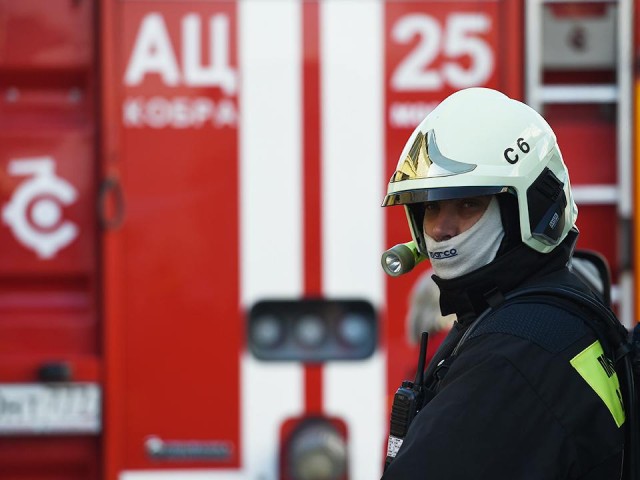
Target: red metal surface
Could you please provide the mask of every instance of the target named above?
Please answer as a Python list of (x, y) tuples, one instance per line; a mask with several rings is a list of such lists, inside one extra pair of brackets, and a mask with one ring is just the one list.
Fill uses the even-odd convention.
[[(237, 70), (236, 2), (203, 3), (199, 2), (128, 2), (111, 11), (111, 56), (117, 64), (106, 81), (120, 93), (109, 98), (114, 102), (105, 122), (119, 126), (106, 139), (106, 172), (120, 177), (126, 205), (126, 217), (121, 227), (108, 233), (106, 256), (108, 300), (119, 304), (107, 306), (108, 320), (116, 323), (109, 334), (112, 362), (123, 370), (110, 373), (110, 384), (116, 392), (127, 392), (121, 401), (109, 396), (110, 406), (116, 410), (108, 415), (108, 440), (114, 444), (108, 452), (116, 467), (109, 467), (110, 476), (120, 470), (142, 468), (228, 468), (240, 465), (239, 404), (239, 369), (241, 314), (239, 310), (237, 125), (220, 123), (212, 117), (205, 120), (191, 109), (186, 117), (177, 111), (195, 104), (220, 106), (222, 100), (237, 110), (236, 84), (230, 90), (219, 85), (195, 87), (185, 71), (181, 45), (184, 22), (200, 23), (201, 66), (209, 64), (209, 20), (218, 14), (227, 27), (230, 67)], [(158, 464), (145, 450), (145, 441), (151, 434), (170, 441), (224, 441), (233, 446), (229, 459), (167, 459)], [(131, 77), (134, 52), (145, 21), (155, 25), (147, 54), (154, 55), (154, 41), (168, 45), (175, 61), (169, 66), (178, 77), (148, 68)], [(155, 100), (164, 113), (154, 114), (150, 102)], [(112, 357), (118, 354), (125, 356), (120, 362)], [(116, 340), (116, 333), (127, 333)]]
[[(0, 42), (0, 154), (0, 201), (3, 211), (30, 185), (34, 188), (15, 218), (25, 219), (26, 230), (37, 235), (37, 245), (52, 245), (51, 236), (69, 222), (77, 228), (77, 234), (63, 245), (46, 252), (40, 251), (9, 227), (17, 223), (4, 217), (0, 229), (0, 247), (4, 253), (0, 259), (0, 383), (38, 382), (38, 368), (45, 362), (64, 362), (70, 366), (72, 381), (102, 382), (99, 303), (97, 218), (94, 200), (96, 196), (96, 173), (95, 70), (93, 28), (94, 1), (74, 2), (59, 0), (44, 3), (34, 0), (16, 1), (0, 0), (0, 22), (3, 32)], [(21, 480), (99, 479), (100, 455), (99, 436), (27, 435), (0, 438), (0, 471), (4, 476)], [(50, 162), (56, 180), (76, 193), (71, 202), (62, 202), (59, 191), (51, 190), (52, 176), (43, 184), (36, 181), (42, 175), (34, 172), (23, 174), (12, 171), (12, 165), (22, 165), (34, 158)], [(38, 211), (45, 203), (53, 217), (39, 217)]]
[[(105, 370), (104, 377), (105, 384), (103, 421), (104, 425), (102, 448), (103, 456), (103, 479), (108, 480), (116, 480), (123, 464), (124, 452), (122, 446), (125, 429), (124, 409), (126, 393), (122, 376), (124, 369), (124, 346), (121, 340), (125, 335), (123, 292), (120, 283), (120, 266), (123, 262), (123, 240), (117, 230), (105, 230), (102, 236), (102, 273), (103, 339)], [(119, 96), (116, 88), (103, 88), (100, 97), (100, 128), (101, 134), (99, 138), (100, 172), (101, 178), (120, 178), (119, 151), (119, 129), (120, 107), (118, 102)], [(119, 55), (117, 48), (120, 40), (120, 30), (116, 21), (121, 16), (121, 2), (100, 1), (98, 33), (99, 42), (98, 49), (100, 60), (100, 85), (117, 85), (119, 81), (117, 62)]]
[(617, 180), (617, 167), (616, 162), (617, 154), (615, 110), (613, 106), (599, 105), (571, 105), (563, 106), (547, 106), (545, 110), (545, 115), (555, 132), (566, 164), (570, 173), (572, 185), (596, 184), (607, 185), (615, 185)]
[(93, 60), (92, 12), (96, 3), (89, 1), (49, 0), (44, 4), (38, 0), (0, 0), (0, 21), (3, 33), (0, 43), (0, 56), (4, 68), (20, 71), (39, 69), (48, 71), (71, 70), (84, 70)]
[(579, 217), (577, 222), (580, 232), (576, 248), (594, 250), (605, 256), (609, 263), (613, 282), (617, 282), (619, 258), (618, 253), (618, 246), (617, 212), (615, 205), (583, 205), (579, 210)]
[[(522, 91), (522, 57), (523, 27), (521, 2), (500, 1), (490, 2), (436, 2), (420, 3), (408, 2), (387, 2), (386, 7), (385, 34), (386, 66), (385, 80), (386, 88), (386, 181), (395, 169), (399, 154), (414, 128), (435, 105), (451, 93), (465, 86), (484, 86), (501, 89), (515, 98), (520, 98)], [(403, 379), (412, 378), (417, 360), (417, 346), (408, 344), (405, 328), (409, 293), (421, 272), (429, 267), (427, 263), (417, 267), (415, 271), (397, 278), (387, 279), (387, 312), (384, 338), (387, 342), (387, 392), (390, 399)], [(403, 210), (391, 207), (387, 213), (387, 246), (410, 241), (410, 235)], [(418, 115), (397, 116), (399, 111), (409, 111), (419, 104), (428, 106)], [(407, 67), (404, 81), (399, 82), (400, 68)], [(470, 50), (484, 52), (477, 57)], [(428, 348), (432, 351), (437, 347), (432, 342)], [(410, 58), (419, 59), (418, 63), (411, 64)], [(482, 61), (486, 66), (485, 70), (478, 67)], [(470, 44), (476, 45), (471, 49), (467, 49)], [(461, 44), (468, 46), (457, 49)]]
[(102, 465), (96, 458), (96, 453), (99, 449), (100, 441), (98, 437), (85, 438), (81, 437), (44, 437), (34, 438), (0, 438), (0, 462), (2, 477), (14, 480), (86, 480), (103, 478), (101, 472)]

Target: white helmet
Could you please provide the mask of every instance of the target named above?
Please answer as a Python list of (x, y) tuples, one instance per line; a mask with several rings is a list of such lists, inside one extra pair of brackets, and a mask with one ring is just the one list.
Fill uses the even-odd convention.
[(517, 197), (521, 241), (533, 249), (543, 253), (552, 251), (575, 225), (577, 208), (572, 197), (568, 173), (551, 127), (539, 114), (527, 105), (509, 98), (500, 92), (485, 88), (470, 88), (453, 93), (441, 103), (418, 125), (405, 145), (396, 169), (390, 180), (383, 206), (405, 204), (412, 236), (422, 254), (427, 255), (422, 223), (423, 202), (510, 192)]

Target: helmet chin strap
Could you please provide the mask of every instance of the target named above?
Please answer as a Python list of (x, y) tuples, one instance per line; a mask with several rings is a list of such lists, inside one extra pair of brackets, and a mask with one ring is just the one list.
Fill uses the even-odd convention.
[(479, 220), (470, 228), (464, 232), (450, 239), (438, 242), (424, 232), (429, 257), (435, 274), (442, 279), (456, 278), (476, 270), (486, 265), (495, 259), (505, 233), (502, 224), (499, 204), (497, 198), (493, 196), (486, 210)]

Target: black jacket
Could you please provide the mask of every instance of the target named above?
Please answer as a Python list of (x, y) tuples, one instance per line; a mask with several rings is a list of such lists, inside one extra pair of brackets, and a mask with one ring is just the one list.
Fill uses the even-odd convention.
[(491, 303), (500, 303), (501, 296), (520, 288), (536, 285), (562, 285), (586, 291), (586, 287), (566, 269), (577, 235), (573, 232), (553, 252), (543, 255), (521, 245), (485, 267), (460, 278), (447, 281), (435, 278), (441, 289), (441, 304), (444, 314), (455, 312), (459, 319), (429, 366), (425, 383), (436, 393), (415, 418), (396, 457), (383, 475), (383, 480), (443, 479), (576, 479), (611, 480), (620, 478), (624, 437), (620, 406), (605, 402), (571, 363), (596, 342), (596, 337), (574, 308), (563, 309), (557, 303), (531, 302), (503, 303), (475, 329), (454, 357), (449, 354), (466, 330)]

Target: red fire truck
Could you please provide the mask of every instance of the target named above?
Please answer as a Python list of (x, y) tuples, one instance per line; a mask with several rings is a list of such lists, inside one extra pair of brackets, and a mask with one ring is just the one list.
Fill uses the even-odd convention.
[(494, 87), (541, 110), (555, 130), (571, 173), (580, 213), (580, 247), (601, 251), (611, 263), (618, 314), (630, 326), (638, 319), (633, 278), (634, 226), (634, 158), (639, 161), (637, 126), (640, 122), (638, 58), (640, 1), (563, 2), (544, 0), (429, 1), (391, 0), (47, 0), (0, 0), (0, 477), (21, 480), (183, 480), (372, 479), (381, 475), (391, 395), (416, 365), (417, 348), (407, 340), (408, 294), (423, 268), (397, 279), (384, 278), (379, 256), (389, 246), (409, 240), (403, 213), (378, 207), (399, 154), (414, 126), (449, 93), (470, 86)]

